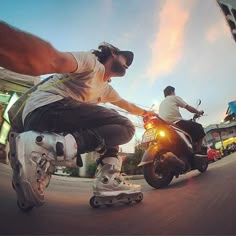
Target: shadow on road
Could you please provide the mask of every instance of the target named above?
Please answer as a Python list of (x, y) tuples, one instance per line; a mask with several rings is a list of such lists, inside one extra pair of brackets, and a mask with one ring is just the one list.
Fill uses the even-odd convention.
[(203, 173), (196, 173), (193, 175), (187, 178), (181, 179), (176, 179), (176, 181), (169, 185), (168, 188), (176, 189), (177, 188), (181, 188), (185, 186), (189, 185), (190, 182), (194, 181), (196, 183), (200, 182), (201, 180), (202, 182), (202, 179), (212, 178), (213, 177), (211, 176), (216, 174), (216, 171), (212, 170), (208, 170), (207, 172)]

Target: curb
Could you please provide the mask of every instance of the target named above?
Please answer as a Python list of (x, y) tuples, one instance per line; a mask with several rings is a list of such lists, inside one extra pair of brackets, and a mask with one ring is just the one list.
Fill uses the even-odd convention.
[(55, 175), (53, 173), (52, 178), (52, 179), (64, 181), (76, 182), (74, 181), (79, 182), (77, 181), (85, 182), (89, 182), (93, 181), (93, 178), (90, 178), (76, 177), (65, 176)]
[(126, 179), (135, 180), (144, 179), (144, 176), (142, 175), (131, 175), (133, 176), (128, 176), (124, 178)]
[[(72, 182), (77, 181), (86, 182), (90, 182), (94, 180), (94, 178), (77, 177), (63, 176), (55, 175), (52, 175), (52, 179), (64, 181), (70, 181)], [(125, 179), (128, 180), (137, 180), (145, 178), (142, 176), (144, 175), (134, 175), (130, 176), (125, 176)]]
[[(90, 182), (94, 180), (94, 178), (78, 177), (62, 176), (53, 174), (52, 177), (52, 179), (58, 180), (71, 181), (73, 181), (71, 182), (75, 181)], [(126, 180), (137, 180), (142, 179), (145, 177), (142, 175), (129, 175), (131, 176), (126, 175), (128, 176), (124, 176)], [(11, 166), (9, 164), (1, 163), (0, 161), (0, 166), (6, 169), (11, 170)]]

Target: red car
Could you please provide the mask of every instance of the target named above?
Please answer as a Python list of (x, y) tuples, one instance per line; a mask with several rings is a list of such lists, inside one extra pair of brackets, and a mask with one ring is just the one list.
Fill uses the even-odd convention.
[(221, 159), (221, 154), (219, 150), (215, 149), (209, 147), (207, 151), (208, 159), (209, 162), (214, 162), (219, 159)]

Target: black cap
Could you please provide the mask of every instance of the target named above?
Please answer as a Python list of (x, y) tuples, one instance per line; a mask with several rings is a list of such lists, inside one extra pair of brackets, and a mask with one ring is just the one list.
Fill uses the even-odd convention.
[(110, 48), (108, 49), (118, 54), (120, 54), (124, 56), (126, 58), (127, 62), (127, 64), (126, 62), (127, 66), (130, 66), (132, 64), (134, 56), (134, 53), (131, 51), (122, 51), (118, 48), (114, 46), (113, 45), (106, 42), (102, 42), (104, 43), (100, 44), (99, 49), (103, 48), (101, 47), (105, 47)]
[(126, 62), (127, 66), (130, 66), (132, 64), (134, 56), (133, 52), (129, 51), (118, 51), (118, 53), (122, 55), (126, 58), (127, 62), (127, 64)]

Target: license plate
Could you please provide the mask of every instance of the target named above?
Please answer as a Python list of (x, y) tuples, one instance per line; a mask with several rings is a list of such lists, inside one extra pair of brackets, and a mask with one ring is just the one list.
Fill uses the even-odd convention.
[(155, 128), (154, 128), (147, 130), (143, 135), (142, 139), (142, 143), (145, 143), (150, 142), (155, 140), (156, 138), (157, 129)]

